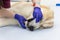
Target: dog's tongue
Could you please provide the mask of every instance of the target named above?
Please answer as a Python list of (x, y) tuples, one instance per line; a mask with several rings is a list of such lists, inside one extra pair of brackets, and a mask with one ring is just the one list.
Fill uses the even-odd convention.
[(36, 18), (36, 23), (42, 20), (43, 16), (41, 9), (42, 8), (36, 7), (35, 6), (33, 13), (33, 17)]

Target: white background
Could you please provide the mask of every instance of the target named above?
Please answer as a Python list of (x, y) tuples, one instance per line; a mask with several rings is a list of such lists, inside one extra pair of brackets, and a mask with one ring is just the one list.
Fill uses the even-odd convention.
[[(16, 26), (7, 26), (7, 27), (2, 27), (2, 28), (0, 28), (0, 40), (60, 40), (60, 7), (55, 6), (56, 5), (56, 2), (58, 3), (59, 1), (56, 1), (54, 2), (54, 1), (48, 2), (46, 1), (48, 4), (45, 5), (49, 6), (48, 4), (50, 4), (51, 8), (54, 11), (54, 16), (55, 18), (54, 18), (54, 27), (50, 29), (38, 30), (32, 32), (27, 30), (23, 29)], [(50, 3), (51, 3), (51, 4)]]

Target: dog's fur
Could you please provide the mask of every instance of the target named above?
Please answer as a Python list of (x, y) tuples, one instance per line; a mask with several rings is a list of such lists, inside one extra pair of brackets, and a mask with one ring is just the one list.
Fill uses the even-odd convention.
[[(53, 11), (49, 8), (43, 5), (40, 5), (41, 10), (43, 14), (43, 18), (39, 23), (35, 23), (35, 19), (28, 23), (31, 23), (28, 25), (32, 26), (30, 24), (34, 25), (35, 30), (36, 29), (39, 28), (48, 28), (53, 27), (53, 23), (54, 15)], [(32, 6), (32, 2), (19, 2), (13, 5), (12, 6), (9, 10), (10, 10), (14, 12), (23, 16), (28, 20), (34, 17), (32, 15), (34, 7)], [(26, 24), (27, 28), (28, 26), (27, 25), (28, 21)], [(13, 24), (13, 21), (12, 22)], [(15, 22), (14, 23), (15, 25)]]

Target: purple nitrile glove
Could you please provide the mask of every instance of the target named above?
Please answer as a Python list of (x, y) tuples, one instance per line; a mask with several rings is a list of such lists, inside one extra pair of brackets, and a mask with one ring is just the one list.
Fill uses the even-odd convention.
[(15, 14), (15, 19), (17, 19), (17, 20), (21, 26), (22, 28), (26, 29), (25, 23), (26, 19), (22, 16), (21, 15)]
[(33, 16), (35, 19), (36, 17), (36, 23), (42, 20), (43, 16), (41, 9), (42, 8), (36, 7), (34, 7)]

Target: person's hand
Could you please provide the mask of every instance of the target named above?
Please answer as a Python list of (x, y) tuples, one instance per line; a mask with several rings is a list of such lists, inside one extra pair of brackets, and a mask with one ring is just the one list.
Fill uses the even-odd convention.
[(17, 14), (15, 14), (15, 20), (16, 18), (19, 23), (19, 26), (20, 24), (22, 28), (26, 29), (25, 23), (26, 19), (22, 16)]
[(40, 1), (42, 0), (38, 0), (38, 2), (37, 4), (37, 0), (32, 0), (34, 8), (33, 14), (33, 18), (36, 18), (36, 23), (42, 20), (43, 16), (41, 9), (39, 3), (38, 5), (39, 1)]
[(36, 23), (42, 20), (43, 16), (42, 12), (40, 7), (34, 7), (33, 16), (33, 18), (36, 18)]

